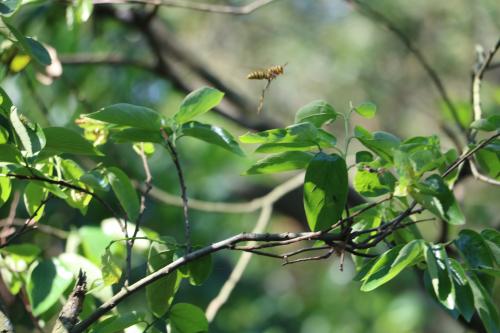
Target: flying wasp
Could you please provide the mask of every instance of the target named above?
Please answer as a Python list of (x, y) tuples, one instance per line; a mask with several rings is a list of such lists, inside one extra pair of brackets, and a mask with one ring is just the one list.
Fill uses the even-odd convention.
[(248, 74), (247, 79), (254, 80), (267, 80), (267, 83), (262, 91), (259, 101), (259, 105), (258, 108), (257, 113), (260, 113), (263, 107), (263, 105), (265, 94), (270, 85), (272, 80), (273, 80), (280, 75), (284, 74), (284, 67), (288, 64), (286, 63), (283, 65), (276, 65), (271, 67), (267, 69), (254, 71)]

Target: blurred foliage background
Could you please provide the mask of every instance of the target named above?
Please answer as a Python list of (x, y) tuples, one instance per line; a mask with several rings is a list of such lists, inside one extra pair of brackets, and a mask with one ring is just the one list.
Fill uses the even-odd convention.
[[(436, 90), (421, 66), (396, 36), (344, 0), (277, 0), (251, 14), (240, 16), (209, 13), (162, 6), (154, 19), (173, 42), (228, 86), (250, 102), (251, 108), (237, 111), (249, 121), (284, 125), (291, 124), (297, 108), (315, 99), (325, 99), (341, 112), (348, 110), (349, 102), (374, 101), (379, 110), (377, 118), (369, 120), (355, 118), (356, 122), (371, 130), (386, 130), (402, 136), (441, 134), (436, 119), (450, 119)], [(339, 271), (337, 259), (282, 267), (280, 262), (267, 257), (254, 257), (242, 280), (211, 326), (210, 332), (263, 332), (268, 333), (301, 332), (464, 332), (463, 328), (427, 296), (417, 275), (410, 271), (375, 292), (363, 293), (356, 282), (351, 282), (355, 270), (349, 261), (343, 273)], [(152, 64), (156, 61), (145, 33), (138, 25), (125, 23), (119, 18), (132, 10), (150, 12), (152, 7), (136, 5), (111, 7), (118, 11), (111, 14), (106, 6), (95, 6), (93, 16), (84, 24), (69, 24), (63, 1), (50, 1), (26, 6), (13, 20), (23, 33), (54, 47), (63, 63), (63, 74), (49, 85), (41, 85), (33, 69), (5, 78), (3, 86), (22, 112), (45, 126), (51, 125), (75, 127), (74, 120), (81, 114), (118, 102), (149, 106), (167, 115), (174, 113), (185, 93), (168, 78), (136, 66), (91, 64), (85, 65), (65, 64), (65, 59), (117, 58)], [(500, 36), (500, 6), (496, 0), (408, 1), (375, 0), (368, 3), (396, 24), (422, 52), (439, 75), (466, 121), (470, 113), (470, 75), (478, 43), (488, 49)], [(188, 138), (179, 148), (190, 197), (204, 200), (239, 202), (264, 193), (291, 176), (239, 176), (257, 157), (248, 149), (248, 158), (238, 158), (223, 150)], [(500, 224), (499, 190), (482, 183), (463, 181), (455, 191), (467, 217), (467, 227), (486, 225), (498, 228)], [(193, 236), (198, 244), (206, 244), (253, 227), (258, 214), (216, 214), (192, 211)], [(240, 254), (224, 252), (215, 256), (212, 277), (201, 287), (183, 286), (177, 297), (205, 308), (227, 278)], [(85, 217), (56, 200), (49, 203), (42, 223), (68, 231), (84, 226), (99, 226), (107, 214), (94, 202)], [(181, 209), (149, 199), (143, 226), (163, 234), (180, 238)], [(79, 159), (88, 168), (98, 163), (118, 166), (139, 182), (144, 178), (140, 160), (129, 145), (105, 145), (107, 158)], [(171, 193), (179, 194), (177, 176), (168, 157), (160, 149), (150, 158), (154, 185)], [(255, 111), (264, 82), (246, 80), (246, 76), (251, 70), (287, 63), (284, 75), (273, 81), (266, 96), (264, 110), (260, 117)], [(500, 101), (500, 70), (487, 72), (482, 92), (485, 112), (497, 112)], [(269, 230), (274, 232), (306, 229), (304, 221), (275, 210)], [(47, 256), (64, 251), (65, 242), (36, 232), (24, 236), (43, 246)], [(171, 63), (180, 76), (195, 88), (202, 84), (199, 75), (184, 68), (183, 59), (171, 58)], [(222, 125), (237, 136), (249, 130), (215, 114), (206, 114), (210, 122)], [(117, 309), (124, 311), (143, 307), (143, 295), (138, 294)], [(423, 225), (425, 235), (434, 240), (440, 228), (436, 221)], [(144, 257), (136, 256), (134, 264), (138, 276), (144, 271)], [(453, 145), (445, 136), (441, 136), (443, 148), (449, 148)], [(245, 1), (210, 1), (238, 5)], [(343, 134), (341, 126), (334, 128), (339, 140)], [(3, 217), (9, 212), (7, 204), (1, 211)], [(302, 206), (299, 196), (294, 205)]]

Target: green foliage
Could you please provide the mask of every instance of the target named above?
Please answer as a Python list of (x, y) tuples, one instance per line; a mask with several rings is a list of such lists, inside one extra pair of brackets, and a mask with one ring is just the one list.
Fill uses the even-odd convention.
[(336, 223), (341, 216), (347, 202), (348, 186), (347, 169), (344, 159), (337, 154), (329, 155), (320, 152), (312, 159), (307, 168), (304, 184), (304, 206), (308, 222), (310, 229), (314, 231), (323, 230)]
[(46, 144), (44, 150), (44, 155), (46, 156), (57, 155), (63, 153), (82, 155), (104, 155), (96, 149), (94, 147), (90, 142), (86, 140), (79, 134), (72, 130), (60, 127), (43, 128), (46, 140)]
[(473, 122), (470, 126), (473, 128), (484, 131), (488, 132), (500, 130), (500, 115), (492, 115), (487, 118), (478, 120)]
[(185, 303), (176, 303), (170, 311), (170, 320), (173, 327), (177, 332), (182, 333), (197, 333), (208, 332), (208, 322), (202, 310), (199, 308), (193, 305)]
[(134, 128), (154, 131), (161, 129), (162, 123), (160, 115), (155, 111), (145, 107), (121, 103), (106, 107), (96, 112), (85, 115), (88, 118), (121, 126), (126, 126)]
[(306, 122), (310, 123), (316, 126), (316, 127), (320, 127), (326, 123), (332, 122), (336, 120), (337, 114), (333, 107), (325, 101), (321, 100), (316, 100), (300, 108), (297, 112), (295, 118), (295, 123), (299, 123)]
[(375, 115), (377, 110), (376, 105), (370, 102), (365, 102), (354, 108), (354, 111), (363, 117), (368, 118), (373, 118)]
[(290, 151), (279, 154), (272, 155), (258, 161), (250, 168), (245, 172), (246, 175), (259, 174), (265, 174), (282, 172), (300, 169), (305, 169), (308, 165), (311, 160), (314, 156), (313, 154), (308, 152), (294, 151)]
[(244, 153), (239, 146), (230, 133), (223, 129), (214, 125), (204, 124), (195, 121), (191, 121), (183, 124), (181, 130), (181, 134), (178, 136), (188, 136), (196, 138), (201, 140), (221, 147), (240, 156), (244, 156)]
[(223, 93), (213, 88), (205, 87), (194, 91), (187, 95), (182, 102), (180, 106), (179, 111), (175, 114), (174, 119), (178, 124), (183, 124), (208, 111), (218, 105), (221, 101), (224, 95)]
[(128, 218), (131, 221), (135, 221), (139, 215), (140, 210), (140, 206), (139, 199), (135, 190), (128, 176), (120, 169), (115, 167), (110, 167), (112, 168), (108, 168), (107, 177), (112, 189), (126, 213)]

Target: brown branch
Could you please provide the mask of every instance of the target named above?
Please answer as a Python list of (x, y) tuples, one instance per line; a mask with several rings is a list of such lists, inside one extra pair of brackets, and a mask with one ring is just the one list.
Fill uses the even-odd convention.
[(76, 284), (74, 288), (60, 312), (55, 325), (51, 333), (67, 333), (74, 327), (78, 320), (78, 317), (82, 309), (85, 296), (87, 291), (86, 274), (80, 269), (78, 276)]
[(240, 6), (222, 5), (197, 2), (181, 0), (93, 0), (94, 5), (109, 4), (123, 5), (130, 4), (142, 4), (160, 6), (164, 6), (182, 8), (192, 10), (214, 13), (238, 15), (246, 15), (251, 13), (262, 7), (268, 5), (275, 0), (255, 0), (245, 5)]

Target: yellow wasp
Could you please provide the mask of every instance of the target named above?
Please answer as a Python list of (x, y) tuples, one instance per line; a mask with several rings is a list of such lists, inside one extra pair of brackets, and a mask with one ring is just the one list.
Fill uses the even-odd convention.
[(286, 63), (283, 65), (276, 65), (264, 70), (257, 70), (252, 72), (248, 74), (247, 79), (254, 80), (267, 80), (267, 84), (262, 91), (257, 112), (260, 113), (263, 107), (264, 98), (266, 90), (269, 88), (271, 81), (280, 75), (284, 74), (284, 67), (288, 64)]

